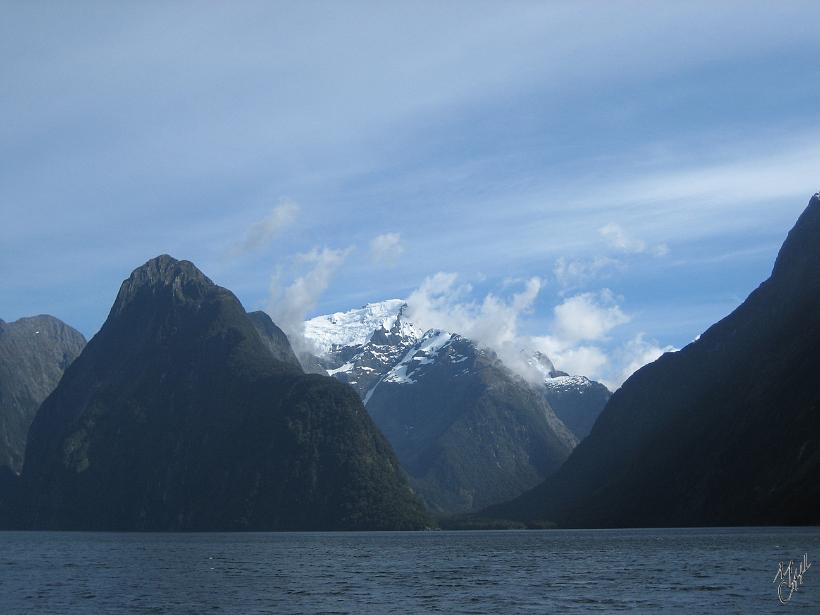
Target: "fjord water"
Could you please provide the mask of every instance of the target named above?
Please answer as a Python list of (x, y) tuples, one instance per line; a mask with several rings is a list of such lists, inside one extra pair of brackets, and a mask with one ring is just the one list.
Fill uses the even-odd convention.
[[(780, 560), (799, 560), (807, 552), (810, 562), (820, 551), (820, 528), (736, 528), (710, 529), (373, 533), (235, 533), (225, 534), (55, 533), (0, 533), (0, 613), (342, 613), (346, 612), (537, 613), (639, 612), (736, 613), (783, 613), (773, 581)], [(808, 612), (820, 611), (820, 566), (807, 570), (803, 585), (793, 595), (787, 609)]]

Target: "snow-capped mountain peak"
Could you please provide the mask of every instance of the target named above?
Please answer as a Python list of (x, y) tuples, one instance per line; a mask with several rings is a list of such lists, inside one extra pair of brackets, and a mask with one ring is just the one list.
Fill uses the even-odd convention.
[(320, 316), (305, 321), (305, 337), (312, 342), (319, 354), (326, 355), (347, 346), (363, 345), (369, 341), (374, 332), (380, 329), (390, 330), (397, 317), (401, 314), (406, 304), (403, 299), (392, 299), (374, 303), (369, 303), (357, 309)]
[(354, 387), (362, 397), (400, 361), (407, 350), (424, 337), (424, 332), (404, 317), (405, 302), (398, 300), (389, 300), (383, 302), (370, 304), (358, 309), (315, 318), (306, 323), (306, 335), (322, 352), (322, 359), (328, 370), (328, 374)]
[[(455, 383), (476, 373), (476, 360), (492, 351), (479, 348), (475, 343), (457, 334), (436, 329), (425, 331), (409, 321), (405, 315), (406, 302), (399, 299), (390, 299), (351, 310), (313, 318), (305, 322), (305, 335), (320, 352), (321, 361), (328, 374), (352, 386), (367, 404), (377, 388), (410, 385), (424, 386), (422, 380), (429, 385), (429, 378)], [(530, 373), (525, 380), (536, 385), (560, 418), (579, 438), (585, 436), (609, 396), (606, 387), (583, 376), (572, 376), (558, 370), (548, 356), (541, 352), (525, 348), (521, 350), (523, 362)]]

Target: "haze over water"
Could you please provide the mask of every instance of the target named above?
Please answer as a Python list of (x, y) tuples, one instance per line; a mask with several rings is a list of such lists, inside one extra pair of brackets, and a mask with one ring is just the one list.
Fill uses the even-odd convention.
[[(810, 562), (820, 550), (820, 528), (734, 528), (704, 529), (376, 533), (240, 533), (228, 534), (0, 533), (0, 583), (5, 613), (345, 613), (349, 612), (534, 613), (643, 612), (674, 611), (692, 613), (783, 613), (773, 581), (780, 560), (799, 560), (807, 552)], [(810, 568), (788, 604), (788, 610), (808, 613), (820, 610), (820, 569)]]

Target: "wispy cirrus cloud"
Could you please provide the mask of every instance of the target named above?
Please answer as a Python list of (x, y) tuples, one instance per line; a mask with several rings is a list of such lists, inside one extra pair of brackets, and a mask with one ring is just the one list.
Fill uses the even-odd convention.
[(608, 277), (609, 275), (625, 270), (625, 264), (620, 260), (605, 256), (601, 256), (589, 258), (582, 257), (574, 258), (569, 258), (561, 256), (556, 261), (553, 268), (553, 274), (562, 289), (571, 289), (588, 284), (593, 281)]
[(607, 242), (612, 247), (621, 252), (632, 254), (640, 254), (649, 253), (655, 256), (663, 256), (669, 253), (669, 246), (665, 243), (661, 243), (650, 246), (644, 240), (635, 238), (629, 235), (620, 224), (610, 222), (606, 225), (599, 228), (598, 232)]
[(274, 207), (266, 217), (253, 223), (242, 240), (234, 245), (233, 253), (239, 255), (261, 249), (269, 245), (272, 240), (294, 223), (300, 210), (299, 205), (290, 199), (283, 199)]
[[(816, 186), (820, 166), (816, 72), (818, 4), (810, 2), (695, 2), (651, 5), (628, 1), (609, 3), (537, 3), (475, 7), (466, 1), (406, 8), (355, 3), (319, 11), (307, 4), (276, 8), (262, 2), (212, 7), (193, 18), (182, 5), (134, 4), (113, 13), (94, 3), (82, 14), (16, 3), (0, 22), (0, 64), (9, 94), (0, 98), (1, 115), (14, 120), (0, 124), (0, 271), (4, 284), (0, 312), (3, 319), (50, 310), (91, 335), (105, 316), (108, 293), (135, 265), (163, 251), (193, 260), (252, 305), (265, 304), (269, 266), (311, 246), (359, 244), (364, 258), (345, 260), (315, 309), (344, 309), (357, 303), (407, 293), (422, 277), (436, 271), (458, 271), (469, 280), (540, 277), (555, 264), (560, 297), (605, 285), (628, 295), (636, 317), (660, 323), (668, 309), (656, 296), (683, 308), (714, 292), (701, 273), (721, 267), (720, 250), (738, 255), (750, 244), (776, 246)], [(283, 230), (255, 200), (270, 193), (292, 195), (306, 210)], [(374, 267), (366, 243), (376, 235), (395, 233), (407, 250), (387, 267)], [(612, 223), (646, 247), (644, 253), (605, 248), (597, 229)], [(735, 259), (724, 278), (734, 296), (750, 284), (738, 271), (760, 270), (761, 254)], [(647, 258), (661, 244), (668, 245), (681, 274), (693, 281), (684, 289), (661, 270), (672, 260)], [(543, 289), (534, 307), (544, 321), (553, 315)], [(625, 325), (612, 330), (613, 345), (636, 332)], [(244, 258), (224, 261), (236, 243)], [(682, 331), (676, 344), (697, 332)], [(665, 339), (656, 328), (646, 338)], [(471, 299), (481, 303), (484, 288)]]

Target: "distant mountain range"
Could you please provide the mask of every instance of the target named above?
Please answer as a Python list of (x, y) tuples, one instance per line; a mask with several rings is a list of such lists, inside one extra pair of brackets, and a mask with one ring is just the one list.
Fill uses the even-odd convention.
[(41, 403), (55, 388), (65, 370), (81, 352), (87, 342), (80, 333), (54, 317), (46, 315), (25, 318), (9, 323), (0, 320), (0, 467), (5, 466), (17, 474), (22, 468), (28, 430)]
[(353, 390), (328, 376), (304, 375), (284, 334), (263, 314), (247, 314), (233, 293), (214, 284), (192, 264), (161, 255), (137, 269), (123, 283), (106, 322), (65, 373), (53, 393), (43, 402), (31, 426), (22, 475), (16, 488), (21, 488), (19, 525), (47, 529), (146, 530), (418, 529), (428, 524), (422, 508), (408, 486), (390, 446), (376, 428)]
[(434, 329), (425, 331), (407, 318), (405, 301), (395, 299), (366, 305), (361, 308), (314, 318), (305, 323), (305, 337), (314, 344), (329, 374), (352, 386), (363, 400), (371, 416), (393, 446), (416, 491), (432, 512), (441, 515), (466, 512), (509, 499), (536, 485), (563, 462), (580, 438), (563, 421), (572, 424), (583, 438), (610, 394), (602, 384), (557, 372), (547, 357), (531, 352), (532, 361), (543, 374), (543, 382), (532, 384), (517, 376), (492, 352), (457, 334)]
[(734, 312), (707, 330), (695, 342), (640, 369), (615, 392), (589, 434), (559, 470), (538, 487), (510, 503), (488, 509), (486, 515), (534, 521), (551, 520), (563, 526), (662, 526), (744, 524), (813, 524), (820, 521), (820, 261), (820, 195), (816, 193), (783, 244), (771, 274)]

